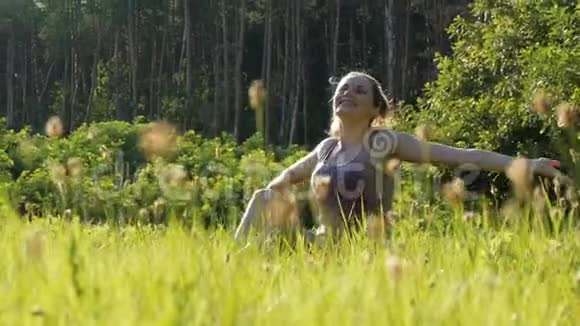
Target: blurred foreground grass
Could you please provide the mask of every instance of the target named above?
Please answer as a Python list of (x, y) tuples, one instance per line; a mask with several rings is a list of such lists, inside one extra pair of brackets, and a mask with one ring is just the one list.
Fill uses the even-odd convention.
[(231, 230), (204, 231), (171, 224), (166, 227), (116, 227), (105, 225), (92, 226), (48, 218), (28, 222), (4, 216), (0, 226), (0, 324), (141, 325), (211, 324), (216, 325), (334, 324), (425, 325), (442, 324), (467, 325), (579, 325), (580, 319), (580, 233), (573, 228), (554, 235), (522, 223), (492, 229), (471, 224), (458, 219), (445, 229), (421, 225), (412, 217), (400, 218), (386, 244), (378, 244), (360, 236), (334, 244), (323, 244), (312, 247), (260, 246), (254, 241), (244, 246), (232, 242)]

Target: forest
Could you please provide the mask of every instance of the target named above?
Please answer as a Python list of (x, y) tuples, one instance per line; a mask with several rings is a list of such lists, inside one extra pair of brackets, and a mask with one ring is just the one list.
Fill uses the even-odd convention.
[(3, 0), (0, 5), (0, 96), (3, 100), (0, 109), (9, 127), (19, 129), (28, 125), (40, 132), (49, 116), (60, 115), (69, 133), (84, 123), (111, 120), (133, 121), (139, 115), (148, 120), (164, 119), (177, 123), (182, 130), (194, 129), (207, 136), (215, 136), (225, 132), (233, 134), (239, 140), (244, 140), (256, 131), (255, 115), (248, 102), (248, 90), (253, 80), (262, 80), (267, 93), (263, 114), (265, 142), (276, 144), (312, 144), (325, 134), (330, 114), (328, 100), (332, 93), (332, 80), (351, 70), (367, 71), (379, 79), (390, 97), (397, 102), (415, 103), (426, 82), (434, 80), (438, 73), (433, 60), (436, 53), (451, 54), (451, 43), (445, 31), (456, 15), (467, 14), (469, 1), (445, 0), (384, 1), (379, 0), (112, 0)]

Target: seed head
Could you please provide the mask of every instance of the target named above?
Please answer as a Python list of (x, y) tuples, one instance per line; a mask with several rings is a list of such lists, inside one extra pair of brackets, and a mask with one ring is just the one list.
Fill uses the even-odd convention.
[(429, 140), (431, 135), (431, 131), (429, 127), (426, 125), (420, 125), (415, 129), (415, 133), (417, 137), (417, 138), (424, 142), (430, 141)]
[(36, 231), (28, 236), (25, 241), (25, 247), (26, 255), (31, 258), (36, 259), (41, 259), (43, 255), (44, 251), (45, 235), (42, 231)]
[(451, 204), (459, 204), (463, 202), (465, 198), (465, 188), (463, 180), (459, 178), (455, 178), (450, 182), (443, 185), (442, 191), (444, 199)]
[(264, 103), (266, 99), (267, 93), (262, 80), (254, 80), (251, 85), (248, 91), (249, 100), (251, 108), (256, 109), (263, 107)]
[(379, 217), (375, 216), (372, 216), (367, 219), (367, 226), (368, 238), (372, 240), (379, 240), (384, 239), (385, 235), (385, 220)]
[(393, 176), (399, 171), (401, 166), (401, 162), (398, 158), (394, 158), (386, 160), (384, 168), (384, 172), (386, 175)]
[(180, 187), (184, 185), (187, 180), (187, 173), (184, 168), (184, 167), (178, 164), (168, 164), (161, 172), (159, 176), (159, 180), (161, 184), (162, 183), (171, 187)]
[(549, 93), (544, 90), (539, 90), (533, 95), (532, 100), (532, 106), (533, 110), (537, 113), (544, 114), (549, 114), (552, 105), (553, 99), (553, 97)]
[(323, 175), (325, 176), (318, 176), (314, 177), (313, 184), (315, 198), (318, 200), (323, 200), (327, 198), (329, 194), (331, 185), (331, 180), (330, 176)]
[(395, 256), (388, 256), (385, 262), (385, 266), (388, 273), (392, 280), (396, 282), (399, 281), (402, 275), (403, 271), (403, 263), (399, 257)]
[(512, 182), (515, 191), (517, 196), (521, 199), (525, 199), (530, 197), (531, 193), (532, 185), (532, 175), (528, 160), (524, 158), (517, 158), (510, 164), (506, 171), (506, 175)]
[(578, 109), (575, 105), (568, 103), (560, 103), (556, 108), (558, 119), (557, 125), (561, 128), (568, 128), (575, 125), (578, 120)]
[(49, 172), (51, 177), (53, 181), (54, 182), (58, 184), (66, 182), (65, 181), (67, 176), (67, 172), (65, 167), (62, 164), (54, 163), (49, 166)]
[(62, 121), (59, 116), (54, 116), (49, 118), (47, 122), (45, 127), (45, 131), (48, 136), (52, 138), (57, 138), (62, 136), (64, 132), (64, 129)]
[(67, 162), (67, 167), (68, 173), (69, 175), (74, 177), (79, 175), (82, 173), (83, 165), (82, 161), (81, 159), (77, 157), (72, 157), (74, 158), (70, 158)]
[(157, 157), (169, 158), (175, 154), (177, 139), (177, 131), (174, 126), (166, 122), (160, 121), (151, 124), (142, 130), (140, 136), (140, 145), (146, 155), (147, 159), (151, 160)]

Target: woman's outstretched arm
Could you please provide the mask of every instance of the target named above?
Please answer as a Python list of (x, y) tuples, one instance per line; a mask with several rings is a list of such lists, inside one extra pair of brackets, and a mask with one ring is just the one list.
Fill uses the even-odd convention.
[(315, 149), (284, 170), (268, 184), (267, 189), (280, 189), (295, 184), (303, 182), (309, 179), (317, 164), (322, 154), (327, 150), (333, 138), (327, 138), (319, 143)]
[[(489, 171), (504, 172), (511, 165), (515, 158), (510, 156), (488, 151), (476, 149), (464, 149), (437, 143), (423, 141), (410, 134), (402, 132), (393, 132), (396, 140), (396, 146), (394, 146), (394, 155), (404, 161), (419, 163), (424, 163), (441, 164), (453, 166), (458, 166), (466, 164), (470, 164), (480, 169)], [(552, 165), (553, 160), (543, 158), (529, 160), (530, 168), (532, 172), (546, 177), (557, 178), (567, 183), (571, 181)]]

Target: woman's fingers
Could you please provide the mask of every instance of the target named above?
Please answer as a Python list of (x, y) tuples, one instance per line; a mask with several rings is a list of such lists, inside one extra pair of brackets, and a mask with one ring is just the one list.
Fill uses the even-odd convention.
[(532, 161), (532, 170), (534, 174), (538, 174), (547, 177), (553, 178), (562, 184), (570, 186), (570, 185), (574, 185), (574, 181), (569, 177), (564, 174), (558, 169), (561, 165), (559, 161), (546, 158), (540, 158)]

